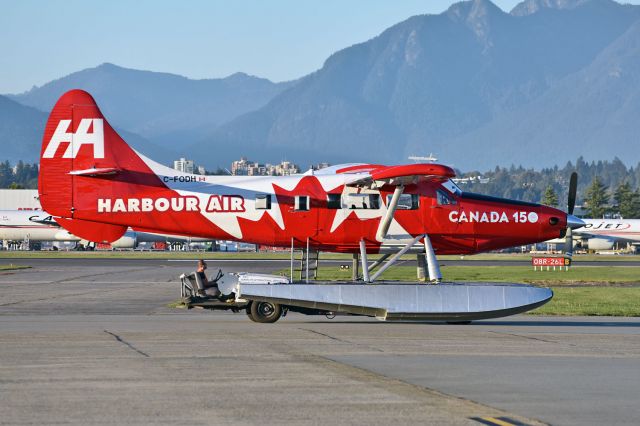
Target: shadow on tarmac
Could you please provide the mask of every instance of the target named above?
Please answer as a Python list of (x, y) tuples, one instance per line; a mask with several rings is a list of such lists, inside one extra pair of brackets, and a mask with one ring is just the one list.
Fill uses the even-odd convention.
[(506, 326), (519, 326), (542, 327), (640, 327), (640, 318), (634, 318), (633, 320), (627, 321), (564, 321), (560, 320), (556, 321), (480, 321), (471, 323), (477, 325), (488, 325), (497, 326), (501, 325)]
[(450, 324), (445, 322), (423, 321), (372, 321), (372, 319), (367, 319), (347, 321), (324, 319), (326, 320), (299, 322), (302, 324), (340, 324), (363, 325), (369, 325), (373, 323), (377, 323), (389, 325), (402, 325), (406, 326), (407, 324), (424, 325), (461, 326), (465, 325), (470, 326), (496, 326), (519, 327), (615, 327), (640, 328), (640, 318), (634, 318), (633, 320), (627, 321), (565, 321), (559, 320), (555, 321), (494, 321), (480, 320), (474, 321), (469, 324)]

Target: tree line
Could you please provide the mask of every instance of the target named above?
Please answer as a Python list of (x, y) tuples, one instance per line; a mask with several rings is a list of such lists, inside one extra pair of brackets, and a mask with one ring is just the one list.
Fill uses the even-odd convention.
[(491, 171), (483, 173), (476, 171), (457, 174), (463, 178), (475, 178), (480, 176), (484, 179), (474, 179), (458, 184), (464, 191), (477, 192), (500, 197), (540, 203), (565, 209), (567, 204), (569, 180), (572, 172), (578, 172), (578, 186), (577, 205), (582, 206), (587, 217), (598, 218), (608, 215), (619, 215), (626, 218), (640, 218), (640, 163), (634, 167), (628, 167), (617, 157), (610, 161), (587, 162), (580, 156), (574, 164), (570, 161), (563, 167), (544, 168), (538, 171), (521, 167), (497, 167)]
[[(508, 167), (496, 167), (494, 170), (482, 173), (477, 171), (465, 172), (456, 171), (460, 178), (471, 178), (458, 184), (465, 191), (476, 192), (506, 198), (540, 203), (564, 209), (566, 205), (570, 175), (575, 170), (578, 174), (578, 191), (577, 204), (585, 208), (587, 216), (597, 218), (606, 215), (620, 215), (626, 218), (640, 218), (640, 163), (634, 167), (628, 167), (617, 157), (612, 161), (587, 162), (580, 156), (575, 164), (568, 162), (562, 167), (545, 168), (539, 171), (514, 166)], [(0, 164), (0, 188), (14, 188), (37, 189), (38, 165), (25, 163), (20, 161), (13, 167), (8, 160)], [(225, 170), (220, 169), (212, 174), (227, 174)], [(484, 179), (475, 179), (480, 176)]]
[(37, 163), (31, 164), (20, 161), (13, 167), (9, 161), (0, 162), (0, 188), (19, 189), (37, 189), (38, 173), (39, 169)]

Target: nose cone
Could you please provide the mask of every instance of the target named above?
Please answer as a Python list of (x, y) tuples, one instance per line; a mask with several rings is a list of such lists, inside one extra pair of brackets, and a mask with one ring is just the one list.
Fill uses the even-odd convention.
[(586, 224), (583, 220), (573, 215), (569, 214), (567, 214), (567, 227), (574, 229), (584, 227)]

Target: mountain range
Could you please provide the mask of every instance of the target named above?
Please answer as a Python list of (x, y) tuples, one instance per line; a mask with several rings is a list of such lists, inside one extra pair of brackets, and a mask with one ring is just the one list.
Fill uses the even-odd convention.
[(0, 161), (8, 160), (13, 164), (21, 160), (29, 162), (37, 161), (37, 157), (39, 156), (42, 137), (47, 118), (47, 114), (34, 108), (22, 105), (12, 100), (5, 96), (0, 96), (0, 146), (2, 146), (2, 153), (0, 156)]
[[(0, 156), (2, 162), (6, 160), (15, 165), (20, 160), (31, 163), (38, 162), (41, 147), (42, 137), (48, 114), (35, 108), (23, 105), (5, 96), (0, 96), (0, 145), (2, 149)], [(151, 153), (159, 161), (169, 163), (176, 158), (176, 153), (170, 149), (155, 145), (146, 139), (124, 129), (116, 127), (118, 132), (132, 147), (141, 152)]]
[(108, 63), (78, 72), (23, 93), (0, 99), (0, 145), (15, 139), (17, 123), (25, 123), (22, 134), (24, 147), (14, 155), (28, 155), (32, 146), (39, 146), (44, 112), (48, 111), (60, 94), (73, 87), (91, 91), (113, 126), (132, 132), (138, 146), (151, 147), (148, 155), (163, 161), (157, 150), (165, 148), (164, 156), (188, 156), (209, 167), (224, 166), (243, 155), (259, 161), (293, 160), (305, 165), (322, 161), (337, 162), (360, 161), (387, 163), (407, 162), (406, 156), (434, 153), (442, 161), (467, 170), (513, 164), (540, 167), (563, 163), (583, 155), (587, 160), (621, 158), (630, 163), (639, 161), (640, 109), (640, 6), (622, 5), (610, 0), (525, 0), (507, 14), (488, 0), (458, 2), (441, 14), (413, 16), (368, 41), (340, 50), (328, 58), (320, 70), (292, 82), (278, 83), (238, 73), (223, 79), (193, 80), (170, 74), (126, 69)]
[(195, 80), (173, 74), (127, 69), (108, 63), (80, 71), (18, 95), (10, 95), (11, 99), (43, 111), (49, 111), (62, 93), (74, 88), (81, 88), (91, 93), (98, 101), (103, 112), (115, 126), (127, 129), (159, 145), (174, 146), (192, 142), (211, 132), (222, 123), (242, 114), (261, 107), (292, 83), (274, 83), (268, 80), (238, 73), (225, 78)]

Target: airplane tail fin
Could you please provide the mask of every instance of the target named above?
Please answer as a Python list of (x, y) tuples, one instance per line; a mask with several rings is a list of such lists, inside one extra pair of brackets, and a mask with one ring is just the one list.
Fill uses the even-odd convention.
[(40, 158), (40, 166), (38, 186), (40, 201), (43, 209), (55, 217), (62, 226), (81, 238), (99, 242), (111, 242), (121, 237), (127, 229), (126, 221), (107, 215), (100, 215), (96, 208), (99, 197), (125, 197), (139, 191), (141, 185), (165, 187), (135, 151), (127, 145), (106, 120), (91, 95), (83, 90), (71, 90), (60, 98), (49, 115), (44, 134)]

